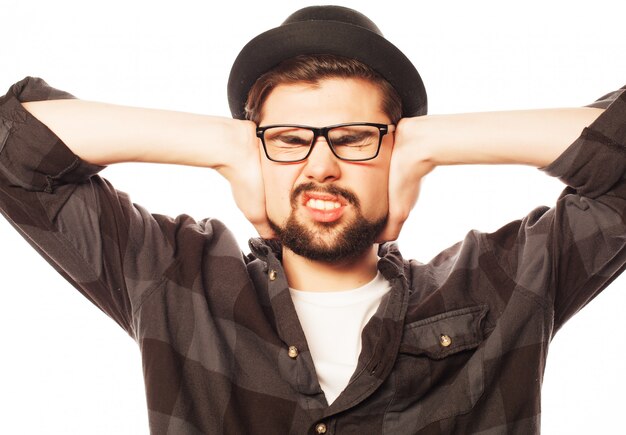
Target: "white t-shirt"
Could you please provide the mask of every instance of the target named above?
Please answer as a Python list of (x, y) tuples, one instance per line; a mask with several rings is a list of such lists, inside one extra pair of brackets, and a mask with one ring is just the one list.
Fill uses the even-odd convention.
[(356, 289), (343, 291), (329, 292), (301, 291), (290, 288), (292, 299), (310, 349), (320, 385), (325, 394), (329, 406), (345, 388), (356, 367), (361, 348), (361, 334), (364, 327), (377, 310), (382, 298), (391, 289), (389, 284), (378, 271), (377, 276), (369, 283)]

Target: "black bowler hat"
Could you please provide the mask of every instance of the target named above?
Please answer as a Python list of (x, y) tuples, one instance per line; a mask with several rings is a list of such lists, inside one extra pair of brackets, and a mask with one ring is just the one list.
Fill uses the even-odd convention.
[(260, 76), (284, 60), (306, 54), (331, 54), (355, 59), (369, 66), (389, 82), (401, 97), (403, 108), (402, 116), (407, 117), (427, 114), (427, 96), (421, 77), (414, 66), (403, 53), (386, 39), (378, 28), (369, 18), (355, 10), (338, 6), (312, 6), (298, 10), (287, 18), (280, 26), (262, 33), (250, 41), (241, 51), (235, 61), (231, 70), (228, 85), (228, 98), (232, 117), (240, 119), (245, 119), (245, 105), (250, 88)]

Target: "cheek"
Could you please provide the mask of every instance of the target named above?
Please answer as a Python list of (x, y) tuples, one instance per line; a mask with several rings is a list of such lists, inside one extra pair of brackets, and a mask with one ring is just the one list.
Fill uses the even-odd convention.
[(353, 189), (359, 197), (361, 204), (361, 210), (364, 215), (369, 218), (378, 218), (384, 216), (388, 210), (388, 169), (383, 165), (372, 167), (365, 172), (359, 174), (355, 174), (355, 179), (359, 181), (353, 185)]
[(381, 216), (387, 213), (388, 209), (388, 184), (386, 178), (382, 179), (377, 183), (369, 188), (372, 193), (370, 197), (372, 200), (370, 205), (373, 211), (376, 216)]
[(366, 185), (371, 208), (374, 215), (379, 216), (385, 215), (388, 211), (389, 167), (389, 161), (388, 156), (381, 155), (379, 156), (384, 158), (380, 160), (380, 164), (376, 166), (370, 174), (362, 179), (368, 181)]

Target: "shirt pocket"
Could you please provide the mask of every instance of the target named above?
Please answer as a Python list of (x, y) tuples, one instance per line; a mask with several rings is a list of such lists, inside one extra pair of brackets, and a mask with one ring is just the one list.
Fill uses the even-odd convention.
[(469, 412), (484, 392), (484, 364), (483, 352), (480, 346), (485, 336), (483, 321), (488, 310), (486, 304), (454, 310), (415, 322), (406, 325), (398, 356), (392, 377), (395, 391), (394, 396), (385, 416), (385, 433), (413, 433), (434, 422)]

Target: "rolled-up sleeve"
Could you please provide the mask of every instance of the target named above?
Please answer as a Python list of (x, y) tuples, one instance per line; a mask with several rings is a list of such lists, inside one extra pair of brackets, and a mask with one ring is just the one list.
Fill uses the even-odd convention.
[(197, 234), (198, 243), (193, 245), (194, 255), (202, 251), (203, 243), (212, 237), (212, 224), (210, 220), (197, 222), (185, 214), (175, 218), (151, 214), (131, 201), (128, 195), (115, 189), (108, 181), (97, 174), (104, 167), (91, 164), (79, 158), (49, 129), (22, 107), (21, 102), (73, 98), (70, 94), (51, 88), (43, 80), (29, 77), (13, 85), (5, 96), (0, 98), (0, 211), (24, 238), (63, 276), (86, 297), (112, 318), (130, 334), (134, 335), (134, 316), (143, 301), (143, 296), (159, 285), (165, 272), (176, 260), (181, 252), (189, 253), (192, 248), (176, 246), (180, 238), (185, 240), (184, 234)]
[(87, 163), (74, 154), (57, 136), (22, 107), (23, 102), (74, 98), (71, 94), (51, 88), (43, 79), (28, 77), (12, 86), (4, 97), (0, 98), (0, 173), (9, 180), (10, 185), (33, 191), (52, 192), (56, 185), (84, 181), (104, 167)]
[(548, 300), (554, 311), (554, 333), (568, 319), (594, 298), (625, 269), (626, 260), (626, 86), (601, 98), (590, 106), (606, 109), (591, 125), (583, 129), (579, 137), (553, 162), (542, 170), (564, 182), (567, 186), (553, 207), (539, 207), (524, 218), (485, 236), (496, 261), (518, 286)]
[(546, 173), (560, 179), (569, 186), (563, 193), (557, 204), (551, 233), (550, 246), (553, 251), (553, 274), (555, 317), (555, 326), (559, 326), (590, 301), (623, 271), (626, 263), (626, 86), (619, 90), (606, 95), (590, 106), (606, 109), (590, 126), (584, 129), (580, 136), (564, 153), (545, 169)]

